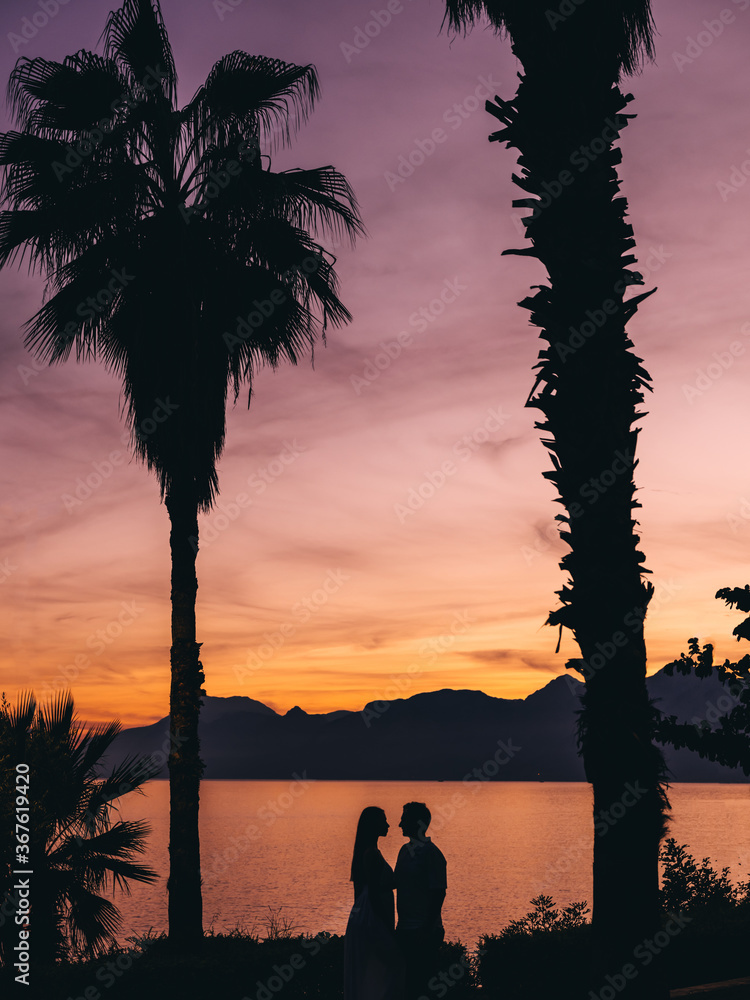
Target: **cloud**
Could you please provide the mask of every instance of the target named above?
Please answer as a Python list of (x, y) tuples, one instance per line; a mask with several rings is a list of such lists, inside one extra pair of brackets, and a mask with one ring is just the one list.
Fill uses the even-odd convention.
[(507, 662), (516, 658), (516, 651), (502, 650), (476, 650), (472, 651), (461, 651), (460, 655), (470, 658), (478, 662), (493, 664)]
[(492, 649), (481, 650), (460, 651), (460, 655), (471, 659), (479, 663), (490, 665), (513, 664), (523, 664), (531, 670), (556, 674), (560, 672), (559, 664), (549, 659), (531, 656), (525, 650), (513, 649), (508, 650)]

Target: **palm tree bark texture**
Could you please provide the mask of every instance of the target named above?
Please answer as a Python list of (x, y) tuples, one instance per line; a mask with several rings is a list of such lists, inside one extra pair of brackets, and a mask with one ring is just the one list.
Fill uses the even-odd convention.
[(540, 73), (527, 58), (527, 72), (511, 105), (498, 101), (492, 111), (506, 126), (493, 136), (519, 149), (523, 175), (513, 179), (532, 198), (516, 200), (513, 206), (533, 209), (525, 224), (534, 249), (525, 252), (541, 259), (551, 282), (522, 302), (550, 346), (541, 351), (536, 390), (529, 402), (545, 415), (536, 426), (545, 433), (555, 470), (543, 474), (555, 484), (566, 513), (558, 517), (566, 526), (561, 535), (571, 548), (560, 564), (571, 578), (559, 593), (564, 607), (550, 614), (549, 622), (571, 628), (581, 649), (586, 687), (579, 724), (579, 738), (587, 777), (593, 787), (595, 829), (593, 914), (595, 950), (591, 987), (608, 985), (607, 975), (624, 988), (620, 996), (665, 996), (653, 960), (643, 965), (644, 945), (659, 929), (657, 857), (664, 826), (663, 758), (652, 742), (653, 718), (646, 687), (646, 654), (643, 624), (652, 589), (642, 578), (644, 556), (637, 550), (634, 487), (637, 409), (647, 377), (624, 329), (646, 292), (624, 301), (625, 291), (641, 277), (626, 269), (636, 258), (625, 255), (634, 245), (616, 172), (621, 153), (612, 146), (630, 116), (621, 114), (628, 100), (605, 76), (593, 91), (590, 76), (548, 66)]
[(170, 935), (184, 945), (198, 942), (202, 936), (202, 902), (198, 813), (200, 785), (204, 764), (200, 756), (198, 728), (202, 689), (205, 678), (199, 658), (200, 644), (196, 642), (196, 627), (198, 506), (194, 488), (184, 482), (174, 483), (165, 499), (171, 525), (170, 542), (172, 564), (171, 585), (172, 628), (170, 706), (170, 752), (168, 762), (170, 785), (170, 828), (169, 839), (170, 871), (168, 883), (168, 912)]
[[(645, 580), (633, 513), (638, 411), (649, 378), (626, 335), (626, 324), (648, 292), (624, 299), (631, 284), (643, 285), (642, 275), (627, 269), (637, 259), (628, 253), (635, 244), (616, 170), (622, 154), (613, 145), (632, 116), (622, 113), (630, 99), (616, 86), (621, 72), (636, 69), (640, 51), (651, 52), (652, 21), (648, 3), (589, 1), (564, 18), (537, 1), (483, 5), (496, 27), (508, 33), (524, 71), (514, 100), (487, 102), (487, 108), (504, 126), (489, 138), (519, 149), (522, 174), (512, 179), (528, 196), (512, 203), (532, 212), (523, 219), (532, 248), (504, 251), (537, 257), (545, 267), (550, 281), (522, 302), (547, 345), (540, 351), (536, 383), (527, 404), (541, 410), (545, 419), (537, 423), (555, 468), (543, 474), (557, 486), (562, 538), (571, 547), (560, 564), (570, 577), (559, 593), (563, 606), (549, 615), (548, 623), (572, 629), (583, 658), (568, 661), (587, 681), (577, 730), (587, 778), (593, 788), (594, 834), (593, 949), (590, 982), (594, 997), (607, 996), (616, 987), (618, 997), (645, 1000), (667, 996), (660, 965), (648, 943), (660, 929), (658, 894), (658, 847), (665, 830), (666, 800), (663, 755), (653, 745), (654, 716), (646, 688), (646, 652), (642, 625), (653, 589)], [(448, 7), (451, 23), (460, 27), (480, 4), (460, 1)]]

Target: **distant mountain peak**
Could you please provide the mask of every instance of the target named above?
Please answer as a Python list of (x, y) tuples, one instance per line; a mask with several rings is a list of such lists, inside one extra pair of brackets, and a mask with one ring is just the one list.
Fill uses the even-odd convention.
[(201, 712), (201, 722), (212, 722), (225, 715), (237, 713), (253, 713), (276, 716), (278, 715), (273, 709), (261, 702), (246, 696), (230, 696), (226, 697), (210, 696), (204, 696)]
[(572, 675), (569, 671), (550, 680), (547, 684), (528, 695), (524, 700), (529, 705), (549, 699), (558, 699), (572, 696), (580, 697), (585, 689), (585, 684)]
[[(465, 780), (467, 774), (498, 762), (498, 747), (504, 756), (497, 774), (483, 771), (491, 780), (552, 781), (584, 781), (583, 763), (576, 750), (576, 727), (585, 685), (567, 672), (553, 678), (526, 698), (498, 698), (477, 690), (444, 688), (387, 701), (369, 702), (370, 712), (339, 710), (312, 715), (297, 705), (281, 714), (251, 697), (206, 697), (200, 719), (201, 752), (207, 766), (205, 778), (250, 779), (282, 779), (304, 771), (311, 779), (366, 780)], [(692, 676), (667, 677), (662, 670), (648, 678), (649, 693), (663, 711), (686, 721), (717, 718), (726, 693), (716, 679), (699, 680)], [(723, 768), (686, 750), (665, 750), (673, 781), (747, 781), (739, 771)], [(115, 758), (161, 751), (168, 743), (169, 719), (151, 725), (122, 731), (113, 745)], [(160, 776), (166, 777), (166, 761)]]

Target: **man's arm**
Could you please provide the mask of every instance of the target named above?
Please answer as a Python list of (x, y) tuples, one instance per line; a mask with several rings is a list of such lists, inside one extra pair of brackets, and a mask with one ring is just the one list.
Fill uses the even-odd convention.
[(427, 927), (431, 930), (442, 927), (441, 912), (447, 889), (447, 866), (446, 859), (437, 847), (430, 858), (427, 891), (428, 916)]
[(427, 889), (428, 913), (426, 924), (427, 929), (431, 931), (442, 926), (441, 912), (443, 903), (446, 895), (446, 889), (442, 888), (438, 889)]

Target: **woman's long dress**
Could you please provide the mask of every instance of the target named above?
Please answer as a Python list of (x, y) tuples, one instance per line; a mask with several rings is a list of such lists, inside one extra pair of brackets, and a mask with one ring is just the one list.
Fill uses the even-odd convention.
[(394, 935), (394, 872), (377, 849), (369, 859), (367, 880), (357, 896), (348, 921), (345, 938), (344, 1000), (403, 1000), (403, 967)]

